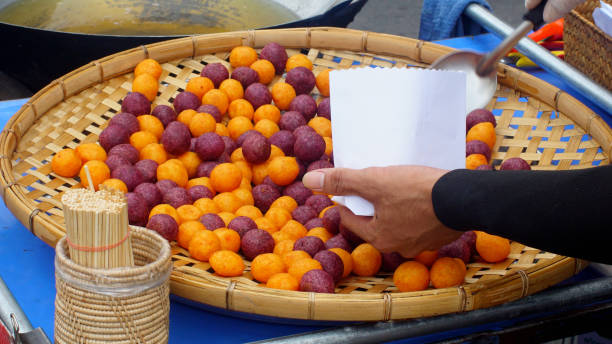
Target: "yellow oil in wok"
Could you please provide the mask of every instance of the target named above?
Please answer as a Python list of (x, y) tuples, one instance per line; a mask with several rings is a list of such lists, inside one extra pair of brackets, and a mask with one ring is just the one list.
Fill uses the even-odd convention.
[(270, 0), (23, 0), (11, 3), (0, 10), (0, 22), (49, 30), (95, 34), (122, 35), (175, 35), (209, 33), (266, 27), (298, 20), (297, 16), (286, 8)]

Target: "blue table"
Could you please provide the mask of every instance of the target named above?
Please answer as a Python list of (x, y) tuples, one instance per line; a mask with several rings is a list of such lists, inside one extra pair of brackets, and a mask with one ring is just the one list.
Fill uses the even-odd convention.
[[(41, 327), (51, 339), (53, 334), (55, 286), (53, 261), (54, 250), (30, 233), (2, 204), (0, 208), (0, 218), (4, 219), (0, 227), (0, 274), (29, 318), (34, 327)], [(205, 340), (217, 343), (237, 343), (264, 339), (306, 332), (327, 327), (318, 323), (290, 322), (283, 323), (260, 321), (242, 318), (235, 314), (229, 315), (211, 311), (197, 305), (189, 305), (183, 301), (173, 297), (170, 312), (170, 343), (186, 343)], [(457, 48), (467, 48), (479, 51), (488, 51), (500, 41), (494, 36), (489, 34), (473, 37), (457, 38), (439, 42), (442, 44)], [(590, 107), (612, 126), (612, 115), (596, 107), (586, 99), (570, 89), (564, 81), (541, 70), (531, 70), (530, 73), (568, 92)], [(0, 101), (0, 125), (4, 125), (26, 100)], [(436, 335), (437, 340), (498, 327), (504, 324), (490, 324), (489, 327), (478, 326), (440, 333)], [(574, 279), (598, 277), (600, 275), (588, 269)], [(402, 342), (422, 342), (426, 338), (416, 338)]]

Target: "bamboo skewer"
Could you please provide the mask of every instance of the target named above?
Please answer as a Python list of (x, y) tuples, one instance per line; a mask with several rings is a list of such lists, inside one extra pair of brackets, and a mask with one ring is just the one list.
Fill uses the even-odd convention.
[[(110, 268), (132, 266), (134, 265), (131, 243), (129, 239), (129, 228), (127, 214), (127, 203), (122, 193), (108, 189), (104, 189), (97, 192), (90, 189), (71, 189), (66, 191), (62, 197), (70, 256), (76, 263), (93, 268)], [(89, 187), (93, 187), (91, 181)], [(86, 174), (90, 177), (86, 170)]]

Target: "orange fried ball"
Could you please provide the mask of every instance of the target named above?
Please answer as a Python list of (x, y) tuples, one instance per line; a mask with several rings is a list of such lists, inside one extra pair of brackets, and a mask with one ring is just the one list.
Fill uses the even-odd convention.
[(436, 250), (425, 250), (421, 252), (414, 258), (416, 260), (415, 261), (419, 262), (428, 267), (431, 267), (438, 257), (438, 251)]
[(294, 88), (290, 84), (283, 82), (276, 82), (272, 87), (271, 92), (274, 103), (280, 110), (288, 110), (290, 106), (291, 102), (296, 96), (296, 92)]
[(142, 74), (148, 74), (158, 80), (162, 72), (162, 67), (156, 60), (148, 58), (150, 59), (145, 59), (139, 62), (136, 66), (134, 70), (134, 74), (136, 77)]
[(210, 180), (212, 184), (214, 189), (219, 192), (225, 192), (232, 191), (239, 187), (242, 179), (242, 174), (240, 170), (237, 166), (232, 163), (223, 163), (214, 167), (210, 174)]
[(87, 161), (94, 160), (105, 161), (107, 157), (106, 151), (99, 144), (95, 143), (85, 143), (77, 146), (75, 150), (78, 155), (83, 163), (86, 163)]
[(151, 143), (158, 143), (158, 141), (157, 137), (153, 134), (149, 132), (145, 131), (137, 131), (130, 136), (130, 144), (134, 147), (139, 151), (140, 151), (146, 146)]
[(128, 193), (128, 189), (126, 185), (122, 180), (114, 178), (110, 178), (110, 179), (105, 180), (101, 185), (107, 188), (108, 188), (120, 191), (124, 193)]
[(300, 260), (305, 259), (310, 259), (311, 257), (307, 252), (300, 250), (296, 251), (292, 251), (284, 253), (282, 256), (283, 261), (288, 270), (289, 269), (290, 269), (293, 264), (294, 263)]
[(353, 271), (356, 275), (361, 276), (374, 276), (379, 270), (381, 266), (382, 262), (382, 257), (380, 252), (369, 243), (364, 243), (356, 247), (351, 254), (353, 261)]
[(215, 229), (213, 232), (218, 236), (221, 246), (222, 250), (228, 250), (234, 252), (238, 252), (240, 248), (241, 243), (240, 236), (236, 231), (223, 227)]
[(466, 138), (466, 142), (474, 140), (479, 140), (484, 142), (488, 145), (490, 149), (493, 149), (496, 141), (496, 135), (494, 125), (490, 122), (482, 122), (473, 126), (468, 132)]
[(78, 174), (82, 164), (82, 160), (81, 159), (75, 150), (69, 148), (65, 148), (54, 155), (51, 163), (52, 171), (60, 176), (65, 177), (72, 178)]
[(330, 97), (329, 84), (329, 73), (332, 69), (325, 69), (317, 74), (316, 79), (316, 86), (319, 91), (320, 94), (326, 97)]
[(243, 274), (245, 267), (244, 261), (243, 261), (241, 256), (234, 252), (227, 250), (221, 250), (213, 253), (209, 258), (209, 262), (215, 273), (221, 276), (228, 277), (235, 277), (240, 276)]
[(221, 250), (221, 244), (219, 238), (212, 231), (206, 230), (196, 232), (190, 242), (188, 249), (191, 256), (196, 259), (202, 261), (208, 261), (212, 254), (220, 250)]
[(281, 186), (285, 186), (293, 183), (299, 174), (299, 166), (295, 157), (275, 157), (270, 163), (267, 168), (268, 175), (269, 175), (271, 180), (276, 184)]
[(393, 275), (393, 279), (394, 283), (401, 292), (407, 292), (425, 290), (429, 285), (429, 272), (426, 266), (419, 262), (415, 261), (407, 261), (398, 266)]
[(224, 91), (217, 89), (212, 89), (205, 94), (202, 99), (202, 104), (210, 104), (216, 106), (219, 110), (222, 115), (226, 114), (229, 104), (229, 100), (228, 96)]
[(252, 64), (257, 60), (257, 52), (253, 48), (246, 46), (239, 46), (232, 49), (230, 53), (230, 57), (229, 58), (231, 66), (234, 68), (243, 66), (248, 67)]
[(260, 282), (266, 283), (270, 277), (275, 274), (279, 273), (286, 272), (286, 269), (281, 257), (279, 255), (272, 253), (265, 253), (259, 255), (254, 258), (251, 264), (251, 271), (253, 278)]
[(312, 71), (313, 67), (313, 66), (312, 62), (308, 59), (308, 57), (302, 54), (296, 54), (290, 57), (289, 57), (286, 63), (286, 72), (288, 72), (292, 69), (296, 67), (305, 67)]
[(278, 273), (271, 276), (265, 285), (269, 288), (297, 291), (299, 287), (299, 283), (294, 277), (287, 273)]
[(196, 95), (200, 99), (209, 91), (214, 88), (214, 84), (209, 78), (201, 76), (197, 76), (189, 79), (186, 86), (185, 91), (188, 91)]
[(196, 233), (202, 230), (206, 230), (203, 224), (198, 221), (188, 221), (180, 224), (178, 231), (177, 242), (179, 246), (188, 249), (190, 241)]
[(153, 216), (157, 214), (165, 214), (171, 216), (177, 223), (177, 225), (181, 223), (177, 212), (175, 208), (168, 204), (159, 204), (152, 208), (149, 214), (149, 219)]
[(235, 100), (240, 99), (244, 97), (244, 89), (242, 85), (238, 80), (232, 79), (227, 79), (220, 83), (219, 90), (220, 90), (226, 93), (227, 96), (230, 103)]
[(256, 71), (259, 77), (259, 82), (266, 85), (270, 83), (274, 79), (275, 75), (275, 70), (274, 66), (270, 61), (263, 59), (253, 62), (249, 67)]
[(231, 118), (242, 116), (252, 120), (254, 113), (253, 105), (252, 107), (251, 103), (244, 99), (234, 99), (229, 105), (228, 112), (228, 116)]
[(476, 250), (482, 259), (490, 263), (494, 263), (499, 262), (505, 260), (508, 256), (510, 252), (510, 243), (508, 239), (499, 236), (493, 235), (480, 231), (476, 231)]
[(138, 92), (144, 95), (149, 101), (153, 101), (157, 95), (159, 85), (158, 84), (158, 80), (154, 77), (149, 74), (140, 74), (134, 78), (132, 85), (132, 92)]
[(89, 181), (86, 174), (85, 169), (87, 167), (91, 178), (94, 189), (98, 190), (100, 184), (106, 180), (110, 178), (110, 170), (108, 166), (103, 162), (96, 160), (92, 160), (85, 163), (81, 168), (79, 174), (81, 180), (81, 184), (86, 188), (90, 187), (89, 186)]
[(430, 270), (430, 277), (432, 285), (436, 288), (446, 288), (461, 285), (465, 279), (466, 269), (464, 263), (459, 258), (442, 257), (435, 261)]
[(473, 170), (482, 165), (487, 165), (488, 163), (487, 158), (482, 154), (471, 154), (466, 157), (466, 169), (470, 169)]

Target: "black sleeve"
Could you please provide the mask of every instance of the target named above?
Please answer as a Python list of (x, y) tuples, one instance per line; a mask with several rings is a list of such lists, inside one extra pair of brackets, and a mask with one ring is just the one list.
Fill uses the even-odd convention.
[(481, 230), (517, 241), (529, 246), (560, 254), (606, 263), (612, 263), (612, 225), (610, 221), (612, 213), (612, 165), (585, 169), (557, 171), (483, 171), (455, 170), (446, 174), (437, 181), (432, 191), (432, 199), (435, 213), (441, 222), (451, 228), (458, 230)]

